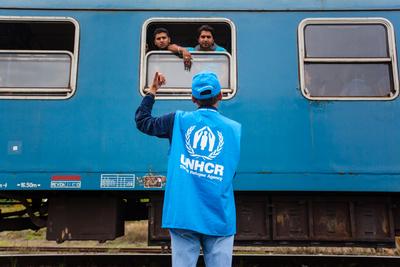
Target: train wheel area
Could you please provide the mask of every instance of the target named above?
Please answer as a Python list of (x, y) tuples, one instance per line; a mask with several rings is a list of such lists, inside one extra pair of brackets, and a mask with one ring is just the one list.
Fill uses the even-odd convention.
[[(275, 192), (271, 193), (259, 192), (239, 192), (235, 195), (236, 201), (237, 233), (235, 237), (235, 245), (299, 246), (336, 246), (353, 247), (357, 246), (364, 247), (395, 247), (395, 236), (400, 233), (400, 210), (399, 199), (397, 195), (379, 194), (331, 193)], [(151, 197), (150, 212), (149, 244), (161, 244), (168, 240), (168, 231), (160, 228), (162, 211), (162, 195), (158, 194)]]
[[(396, 194), (334, 193), (306, 193), (284, 192), (236, 192), (237, 214), (237, 232), (234, 244), (242, 246), (266, 246), (289, 247), (315, 246), (328, 247), (360, 247), (373, 248), (384, 247), (395, 248), (395, 236), (400, 234), (400, 198)], [(150, 245), (165, 246), (169, 245), (169, 235), (167, 230), (161, 228), (161, 219), (163, 199), (162, 191), (145, 192), (130, 199), (126, 193), (115, 193), (98, 195), (92, 192), (76, 193), (60, 193), (47, 195), (23, 196), (14, 197), (14, 200), (4, 199), (1, 210), (0, 231), (17, 231), (25, 229), (37, 230), (45, 227), (47, 240), (60, 242), (77, 240), (95, 240), (101, 242), (117, 239), (127, 234), (124, 226), (128, 221), (147, 220), (146, 233), (149, 238), (145, 241)], [(3, 206), (17, 205), (17, 210), (6, 210)]]

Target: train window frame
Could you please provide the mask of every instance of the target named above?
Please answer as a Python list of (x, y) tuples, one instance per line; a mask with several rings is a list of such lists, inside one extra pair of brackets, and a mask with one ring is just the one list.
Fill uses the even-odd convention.
[[(397, 65), (397, 61), (394, 30), (390, 21), (384, 18), (306, 18), (301, 21), (298, 27), (298, 42), (299, 64), (300, 88), (301, 93), (306, 99), (313, 100), (392, 100), (398, 97), (399, 93), (399, 82)], [(395, 91), (386, 97), (382, 96), (311, 96), (308, 91), (305, 85), (305, 67), (306, 63), (344, 63), (363, 64), (368, 63), (373, 64), (384, 63), (388, 63), (390, 67), (389, 74), (392, 75), (393, 89)], [(373, 57), (359, 57), (355, 58), (337, 57), (306, 57), (305, 36), (305, 28), (310, 25), (382, 25), (386, 30), (388, 52), (388, 56), (379, 58)]]
[[(226, 23), (230, 28), (231, 48), (231, 52), (229, 56), (229, 76), (230, 88), (223, 90), (223, 100), (228, 100), (233, 98), (237, 92), (237, 81), (236, 40), (236, 28), (234, 23), (230, 19), (224, 18), (205, 18), (183, 17), (153, 17), (144, 21), (141, 34), (140, 59), (140, 73), (139, 92), (141, 96), (145, 96), (147, 88), (145, 88), (148, 74), (147, 65), (147, 59), (149, 54), (146, 50), (147, 30), (149, 26), (154, 23), (201, 23), (205, 24), (220, 23)], [(165, 100), (180, 100), (191, 99), (190, 87), (185, 90), (181, 88), (172, 88), (162, 91), (169, 95), (157, 95), (155, 98)], [(202, 54), (207, 52), (190, 52), (193, 54)], [(188, 92), (182, 94), (182, 91)]]
[(78, 21), (72, 17), (56, 16), (0, 16), (0, 22), (17, 22), (35, 23), (46, 22), (66, 22), (71, 23), (74, 27), (74, 38), (73, 42), (74, 46), (72, 52), (65, 50), (48, 50), (20, 49), (4, 49), (0, 50), (0, 53), (7, 54), (26, 54), (39, 55), (64, 54), (69, 56), (71, 60), (70, 62), (69, 77), (69, 87), (0, 87), (0, 99), (14, 99), (37, 100), (58, 100), (69, 99), (75, 94), (77, 87), (77, 74), (79, 51), (79, 45), (80, 29)]

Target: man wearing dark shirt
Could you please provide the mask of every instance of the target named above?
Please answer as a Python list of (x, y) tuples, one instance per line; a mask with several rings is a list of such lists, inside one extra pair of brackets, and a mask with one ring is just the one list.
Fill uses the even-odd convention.
[(190, 52), (185, 48), (175, 44), (171, 43), (171, 39), (168, 30), (164, 28), (158, 28), (154, 31), (153, 36), (154, 40), (154, 44), (158, 49), (159, 50), (168, 50), (176, 54), (178, 54), (183, 57), (185, 68), (185, 70), (190, 70), (192, 61), (192, 57)]

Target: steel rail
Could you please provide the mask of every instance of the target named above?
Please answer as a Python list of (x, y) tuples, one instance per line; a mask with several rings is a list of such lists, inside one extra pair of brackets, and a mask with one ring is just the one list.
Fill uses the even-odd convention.
[[(32, 267), (39, 266), (89, 266), (93, 267), (100, 266), (112, 266), (116, 267), (123, 266), (139, 267), (148, 266), (157, 267), (170, 266), (171, 258), (171, 254), (149, 253), (149, 249), (145, 248), (148, 252), (144, 253), (132, 254), (111, 253), (85, 254), (62, 254), (55, 252), (52, 254), (14, 254), (0, 255), (0, 266), (8, 267), (9, 266), (28, 266)], [(234, 254), (232, 267), (253, 266), (263, 266), (290, 267), (307, 266), (311, 267), (315, 266), (334, 267), (340, 266), (345, 267), (363, 266), (364, 267), (396, 267), (400, 265), (400, 256), (375, 256), (353, 255), (297, 255), (292, 254), (284, 255), (280, 254), (276, 255), (267, 254), (261, 255), (240, 255)], [(197, 266), (204, 267), (204, 261), (202, 255)]]

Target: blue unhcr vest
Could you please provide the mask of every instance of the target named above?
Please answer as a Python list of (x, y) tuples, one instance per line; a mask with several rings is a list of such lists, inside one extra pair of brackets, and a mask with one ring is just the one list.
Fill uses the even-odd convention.
[(162, 224), (162, 228), (174, 228), (191, 230), (204, 234), (218, 236), (226, 236), (236, 234), (236, 215), (232, 181), (235, 174), (239, 159), (240, 149), (241, 125), (223, 116), (213, 109), (199, 109), (193, 112), (176, 111), (175, 117), (172, 142), (169, 158), (167, 180), (164, 201)]

